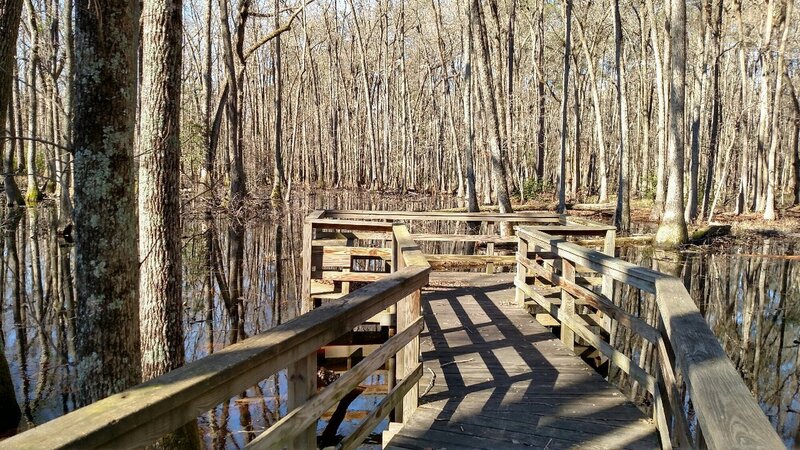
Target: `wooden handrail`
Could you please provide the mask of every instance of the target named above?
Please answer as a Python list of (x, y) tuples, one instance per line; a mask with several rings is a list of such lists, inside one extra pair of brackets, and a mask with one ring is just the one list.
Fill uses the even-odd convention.
[(18, 449), (37, 448), (92, 448), (99, 447), (136, 448), (155, 442), (158, 438), (190, 421), (224, 401), (311, 353), (352, 329), (379, 312), (427, 284), (430, 268), (411, 266), (395, 272), (342, 298), (275, 327), (159, 377), (99, 401), (0, 442), (0, 448)]
[(483, 212), (473, 213), (462, 213), (431, 211), (425, 212), (393, 211), (336, 210), (335, 210), (327, 210), (324, 215), (325, 219), (334, 219), (338, 220), (347, 219), (363, 220), (368, 219), (381, 219), (389, 221), (424, 220), (451, 221), (501, 222), (524, 223), (558, 223), (563, 216), (556, 213), (536, 211), (532, 212), (506, 213)]
[(311, 425), (326, 411), (337, 404), (343, 397), (373, 372), (381, 367), (387, 359), (396, 353), (423, 330), (423, 321), (421, 317), (400, 333), (390, 338), (376, 351), (372, 353), (302, 406), (289, 413), (247, 445), (247, 449), (262, 449), (281, 448), (291, 442), (294, 431), (306, 428)]
[[(668, 377), (673, 378), (669, 352), (675, 355), (677, 369), (683, 374), (697, 417), (702, 441), (697, 444), (719, 449), (742, 448), (783, 448), (783, 443), (744, 383), (681, 281), (677, 278), (612, 257), (600, 252), (582, 247), (546, 233), (536, 227), (517, 227), (517, 235), (520, 240), (518, 262), (527, 273), (528, 269), (571, 294), (595, 300), (593, 307), (607, 313), (612, 309), (618, 310), (614, 318), (651, 342), (656, 337), (659, 361)], [(613, 304), (610, 299), (581, 287), (530, 259), (527, 254), (543, 251), (571, 265), (579, 265), (654, 295), (663, 330), (654, 335), (655, 329)], [(582, 338), (601, 346), (600, 350), (612, 354), (619, 353), (604, 342), (598, 342), (576, 318), (559, 310), (555, 314), (563, 321), (562, 326), (574, 326)], [(655, 384), (650, 390), (658, 397), (663, 389), (672, 403), (682, 409), (682, 404), (669, 390), (674, 387), (674, 380), (668, 380), (667, 386), (660, 388)], [(536, 295), (524, 281), (524, 275), (518, 275), (516, 283), (522, 295)], [(641, 368), (636, 366), (628, 373), (638, 379), (642, 377)], [(657, 427), (671, 426), (667, 420), (657, 420)], [(676, 425), (685, 424), (683, 417), (676, 417)], [(672, 411), (682, 416), (684, 411)]]

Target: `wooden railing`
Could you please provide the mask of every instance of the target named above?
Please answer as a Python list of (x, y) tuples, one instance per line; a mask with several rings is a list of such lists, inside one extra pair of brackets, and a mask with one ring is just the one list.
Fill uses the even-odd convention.
[[(386, 231), (390, 235), (393, 245), (391, 272), (363, 287), (314, 309), (310, 308), (303, 315), (164, 375), (65, 415), (1, 442), (0, 448), (18, 449), (33, 448), (137, 448), (155, 442), (162, 436), (192, 421), (210, 409), (285, 368), (289, 368), (288, 414), (248, 444), (246, 448), (316, 448), (316, 420), (373, 372), (397, 357), (397, 376), (385, 398), (338, 447), (348, 449), (356, 448), (393, 409), (398, 416), (412, 414), (417, 404), (417, 383), (423, 372), (419, 357), (419, 335), (423, 328), (420, 312), (420, 289), (428, 283), (430, 267), (404, 225), (381, 225), (342, 221), (336, 224), (338, 229)], [(370, 318), (395, 305), (398, 311), (396, 332), (378, 348), (324, 389), (317, 390), (317, 350), (349, 332)], [(304, 263), (310, 260), (310, 244), (304, 257)]]
[[(568, 242), (566, 236), (582, 236), (610, 232), (609, 228), (583, 221), (579, 224), (559, 227), (518, 227), (518, 269), (515, 281), (518, 305), (527, 304), (541, 310), (560, 326), (561, 339), (571, 349), (578, 342), (592, 347), (607, 357), (611, 363), (633, 379), (652, 396), (653, 415), (664, 449), (674, 446), (705, 447), (719, 449), (744, 448), (783, 448), (782, 442), (742, 380), (680, 280), (674, 277), (620, 260), (613, 256), (613, 237), (607, 236), (604, 253)], [(612, 319), (651, 344), (657, 363), (654, 373), (650, 373), (606, 340)], [(614, 281), (654, 295), (657, 316), (654, 322), (630, 313), (613, 302)], [(602, 290), (591, 280), (593, 272), (602, 276)], [(687, 409), (688, 399), (692, 402), (693, 416)]]
[[(517, 237), (511, 235), (501, 236), (501, 223), (520, 225), (530, 224), (559, 226), (564, 224), (565, 216), (550, 212), (533, 211), (507, 214), (488, 212), (469, 213), (449, 212), (366, 211), (356, 210), (318, 210), (310, 214), (306, 222), (305, 234), (314, 237), (304, 241), (314, 243), (305, 249), (310, 255), (314, 270), (307, 272), (309, 280), (323, 280), (335, 282), (339, 291), (339, 283), (343, 283), (345, 292), (350, 282), (371, 281), (382, 276), (381, 271), (361, 271), (354, 274), (352, 267), (354, 260), (390, 260), (391, 252), (388, 243), (391, 222), (402, 221), (414, 230), (410, 237), (421, 245), (447, 243), (452, 245), (469, 243), (481, 248), (482, 253), (462, 254), (446, 253), (431, 250), (424, 255), (433, 270), (458, 270), (484, 268), (487, 273), (494, 273), (497, 267), (513, 267), (517, 263), (512, 251), (505, 255), (495, 253), (496, 246), (515, 246)], [(441, 224), (468, 223), (477, 233), (435, 231)], [(374, 248), (375, 242), (386, 242), (382, 248)], [(356, 228), (348, 228), (348, 223), (362, 223)], [(304, 298), (310, 298), (311, 283)]]
[[(584, 344), (600, 352), (651, 396), (655, 423), (664, 447), (679, 446), (722, 448), (779, 448), (783, 444), (759, 408), (679, 279), (614, 258), (615, 228), (586, 220), (547, 213), (494, 214), (315, 211), (303, 222), (301, 316), (174, 371), (49, 422), (0, 443), (0, 448), (139, 448), (196, 419), (200, 415), (282, 369), (288, 368), (288, 414), (249, 443), (247, 448), (314, 448), (317, 419), (359, 385), (369, 374), (384, 366), (387, 370), (388, 393), (338, 448), (355, 449), (389, 414), (396, 423), (409, 418), (416, 408), (421, 374), (419, 335), (422, 329), (420, 289), (427, 284), (431, 270), (487, 268), (493, 274), (496, 265), (516, 266), (516, 303), (538, 309), (537, 318), (560, 326), (561, 338), (570, 349)], [(317, 390), (317, 352), (368, 321), (389, 329), (388, 338), (326, 388)], [(650, 343), (658, 363), (649, 371), (609, 342), (609, 331), (618, 324)], [(653, 321), (629, 312), (613, 302), (615, 285), (624, 284), (654, 295), (658, 317)], [(480, 222), (480, 234), (419, 230), (414, 234), (396, 219), (411, 223)], [(484, 246), (484, 254), (426, 253), (421, 246), (426, 242), (476, 242)], [(568, 236), (602, 236), (602, 249), (593, 250), (568, 242)], [(494, 246), (516, 243), (515, 255), (493, 255)], [(515, 237), (498, 234), (500, 222), (517, 224)], [(696, 415), (687, 413), (685, 391)]]

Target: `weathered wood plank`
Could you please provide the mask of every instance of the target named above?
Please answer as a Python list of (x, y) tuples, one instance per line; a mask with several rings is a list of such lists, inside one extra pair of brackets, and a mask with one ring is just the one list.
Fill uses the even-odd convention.
[(376, 408), (370, 411), (356, 430), (342, 440), (337, 449), (348, 450), (352, 450), (358, 447), (370, 434), (400, 401), (411, 386), (417, 384), (422, 375), (423, 368), (422, 363), (418, 363), (410, 375), (406, 377), (396, 386), (392, 389)]
[(432, 254), (426, 254), (425, 257), (431, 266), (433, 270), (443, 270), (457, 268), (477, 268), (484, 267), (490, 264), (498, 266), (512, 266), (517, 263), (514, 255), (478, 255)]
[(613, 257), (600, 252), (582, 247), (538, 231), (530, 227), (518, 227), (517, 232), (518, 236), (528, 239), (529, 245), (533, 242), (544, 249), (589, 269), (612, 277), (616, 280), (629, 284), (637, 288), (650, 293), (655, 293), (655, 281), (666, 276), (660, 273)]
[(413, 233), (410, 236), (416, 241), (454, 242), (464, 242), (493, 243), (508, 244), (517, 242), (517, 236), (483, 235), (455, 234), (435, 234)]
[(354, 220), (343, 220), (335, 218), (325, 218), (323, 219), (305, 219), (312, 223), (314, 229), (339, 230), (362, 231), (391, 231), (392, 224), (390, 223), (374, 221)]
[(374, 282), (386, 278), (388, 274), (380, 272), (363, 272), (341, 271), (315, 271), (311, 273), (315, 279), (331, 281), (350, 282)]
[[(254, 450), (261, 449), (281, 448), (292, 440), (297, 430), (303, 430), (314, 424), (323, 413), (335, 405), (346, 395), (368, 376), (383, 365), (388, 358), (408, 343), (423, 330), (423, 322), (421, 318), (385, 342), (380, 348), (365, 358), (335, 381), (314, 396), (309, 398), (298, 408), (291, 410), (288, 414), (249, 443), (246, 448)], [(309, 448), (306, 444), (302, 448)]]
[[(17, 449), (70, 447), (77, 448), (111, 447), (120, 448), (137, 448), (152, 442), (169, 432), (183, 425), (217, 405), (311, 353), (397, 301), (409, 292), (427, 284), (429, 268), (409, 267), (351, 293), (339, 301), (325, 305), (265, 332), (228, 347), (204, 358), (137, 386), (130, 390), (114, 395), (3, 441), (0, 447)], [(65, 434), (64, 430), (80, 430)]]
[(711, 448), (781, 448), (783, 443), (752, 396), (679, 279), (666, 277), (656, 281), (657, 303), (671, 348), (676, 350), (675, 357), (689, 389), (694, 407), (707, 445)]
[[(389, 444), (425, 448), (513, 448), (533, 445), (554, 447), (558, 441), (563, 446), (611, 446), (655, 448), (658, 443), (654, 427), (617, 389), (606, 382), (578, 358), (570, 354), (561, 342), (514, 304), (515, 289), (509, 286), (513, 274), (461, 274), (467, 287), (427, 291), (423, 297), (428, 332), (421, 341), (425, 363), (436, 375), (435, 381), (426, 373), (420, 381), (420, 387), (432, 384), (417, 411)], [(476, 427), (484, 423), (484, 431)], [(576, 320), (586, 321), (577, 314)]]

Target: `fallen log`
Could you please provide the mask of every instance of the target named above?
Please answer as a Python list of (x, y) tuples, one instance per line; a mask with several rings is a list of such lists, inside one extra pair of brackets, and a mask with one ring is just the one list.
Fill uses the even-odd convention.
[(714, 238), (724, 236), (730, 234), (731, 229), (731, 225), (725, 224), (712, 224), (695, 229), (689, 233), (689, 241), (693, 244), (700, 244), (705, 243)]
[(582, 203), (567, 205), (567, 209), (582, 211), (591, 211), (600, 212), (611, 211), (613, 212), (616, 206), (614, 203), (602, 203), (598, 204)]

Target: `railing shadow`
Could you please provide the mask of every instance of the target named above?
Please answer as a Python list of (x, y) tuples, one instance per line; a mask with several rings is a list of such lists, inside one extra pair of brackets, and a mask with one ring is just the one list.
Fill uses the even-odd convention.
[[(423, 297), (423, 312), (428, 331), (422, 335), (422, 355), (425, 365), (436, 373), (435, 385), (420, 400), (420, 406), (413, 419), (391, 442), (401, 446), (440, 447), (500, 448), (531, 446), (542, 448), (583, 447), (607, 447), (611, 440), (626, 447), (651, 448), (658, 444), (653, 427), (642, 423), (644, 416), (614, 388), (603, 380), (584, 363), (574, 356), (546, 328), (531, 322), (532, 318), (513, 304), (513, 285), (498, 275), (498, 284), (486, 287), (465, 287), (428, 290)], [(424, 388), (431, 379), (429, 371), (420, 383)]]

